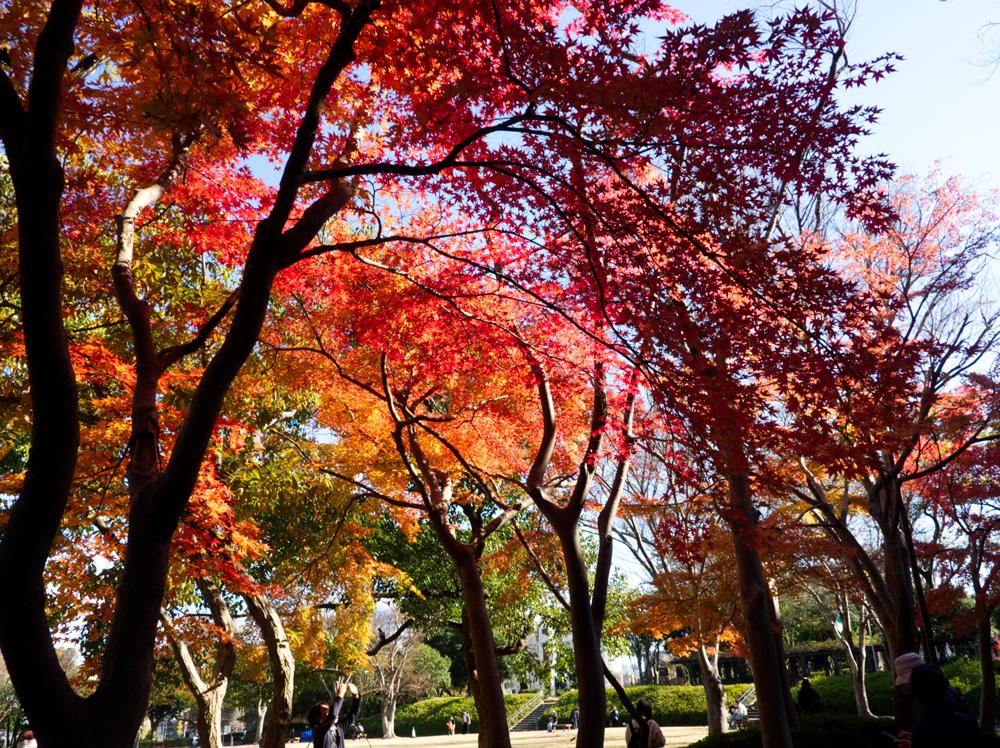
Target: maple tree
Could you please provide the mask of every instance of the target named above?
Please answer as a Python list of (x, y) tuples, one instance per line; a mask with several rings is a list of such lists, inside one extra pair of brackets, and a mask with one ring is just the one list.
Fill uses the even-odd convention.
[(388, 608), (377, 613), (374, 622), (378, 637), (375, 643), (368, 651), (373, 689), (381, 699), (382, 738), (394, 737), (395, 717), (398, 699), (408, 696), (426, 696), (432, 693), (436, 685), (435, 680), (440, 673), (435, 673), (424, 658), (429, 654), (436, 657), (445, 665), (446, 687), (450, 684), (450, 676), (447, 672), (446, 660), (424, 644), (422, 634), (411, 627), (412, 619), (406, 619), (398, 608)]
[[(493, 746), (509, 741), (494, 634), (486, 602), (481, 566), (488, 541), (531, 502), (515, 491), (528, 464), (523, 445), (524, 434), (542, 430), (538, 411), (524, 382), (529, 370), (523, 358), (507, 350), (521, 340), (512, 332), (516, 327), (545, 325), (463, 273), (434, 276), (434, 289), (399, 276), (403, 263), (397, 260), (397, 274), (363, 265), (351, 273), (326, 271), (307, 283), (323, 285), (324, 293), (308, 305), (300, 295), (297, 300), (303, 316), (297, 340), (273, 344), (276, 348), (326, 361), (328, 385), (320, 406), (319, 423), (338, 434), (324, 470), (354, 487), (360, 497), (378, 498), (388, 506), (411, 536), (417, 531), (416, 516), (427, 520), (457, 570), (464, 602), (462, 631), (469, 634), (474, 663), (469, 682), (480, 716), (480, 739)], [(358, 298), (354, 286), (368, 290), (362, 309), (346, 300)], [(553, 351), (571, 349), (571, 342), (552, 339)], [(356, 258), (327, 259), (327, 264), (356, 262)], [(277, 333), (292, 334), (296, 331), (287, 321)], [(449, 299), (466, 297), (461, 305)], [(546, 440), (554, 438), (545, 426)]]
[[(1, 594), (24, 602), (26, 616), (0, 615), (0, 640), (25, 707), (47, 745), (61, 745), (60, 724), (75, 724), (74, 745), (130, 745), (148, 693), (152, 647), (174, 534), (190, 502), (237, 373), (253, 352), (276, 284), (312, 303), (329, 288), (302, 271), (302, 260), (336, 252), (390, 274), (420, 275), (420, 256), (408, 264), (396, 259), (415, 249), (464, 274), (451, 277), (435, 263), (434, 291), (454, 300), (471, 291), (496, 308), (472, 315), (479, 322), (509, 315), (509, 303), (488, 283), (496, 276), (578, 328), (565, 346), (557, 335), (538, 335), (575, 366), (533, 355), (514, 363), (496, 356), (515, 340), (530, 343), (534, 329), (503, 337), (497, 326), (462, 320), (493, 348), (464, 383), (449, 381), (448, 394), (498, 388), (511, 398), (504, 405), (481, 402), (475, 413), (498, 415), (453, 453), (448, 426), (434, 423), (449, 399), (399, 388), (408, 352), (361, 361), (367, 393), (389, 406), (361, 427), (396, 426), (361, 474), (403, 484), (388, 463), (400, 457), (437, 512), (430, 517), (452, 555), (475, 556), (476, 546), (453, 533), (438, 470), (468, 477), (456, 504), (478, 539), (494, 520), (464, 509), (490, 497), (503, 516), (522, 502), (490, 489), (491, 472), (514, 474), (556, 531), (566, 561), (583, 710), (580, 741), (593, 746), (603, 742), (603, 681), (599, 645), (617, 495), (602, 505), (598, 582), (592, 600), (577, 532), (602, 455), (627, 472), (630, 397), (604, 392), (620, 365), (579, 346), (580, 337), (612, 346), (642, 372), (662, 406), (679, 414), (730, 489), (725, 518), (731, 527), (767, 746), (789, 745), (787, 691), (757, 539), (752, 466), (763, 451), (781, 448), (770, 395), (780, 385), (809, 405), (820, 390), (800, 334), (823, 335), (841, 321), (848, 290), (820, 268), (825, 250), (782, 226), (782, 217), (801, 222), (821, 200), (832, 199), (852, 214), (876, 218), (870, 195), (888, 167), (851, 150), (874, 112), (839, 108), (835, 92), (885, 74), (891, 60), (843, 66), (841, 27), (805, 9), (763, 25), (745, 11), (710, 26), (671, 26), (651, 54), (643, 53), (643, 19), (681, 25), (682, 14), (651, 0), (567, 3), (341, 0), (249, 3), (238, 8), (177, 3), (85, 5), (79, 0), (54, 0), (52, 6), (4, 9), (0, 31), (8, 51), (0, 81), (0, 123), (17, 209), (19, 319), (5, 322), (4, 351), (28, 377), (32, 423), (24, 475), (10, 480), (18, 495), (0, 540)], [(72, 503), (85, 518), (78, 446), (108, 459), (114, 442), (128, 447), (127, 492), (118, 521), (128, 537), (94, 693), (78, 696), (57, 667), (46, 617), (45, 565)], [(144, 278), (142, 260), (148, 242), (170, 249), (195, 245), (219, 281), (210, 294), (164, 305), (144, 290), (174, 284), (176, 266)], [(114, 373), (113, 395), (93, 398), (116, 412), (99, 449), (81, 422), (76, 370), (90, 362)], [(65, 326), (72, 291), (86, 300), (84, 322), (125, 319), (132, 345), (113, 351), (91, 344), (74, 351)], [(318, 261), (316, 268), (364, 281), (342, 283), (337, 301), (369, 303), (368, 317), (389, 325), (390, 296), (376, 302), (355, 264)], [(435, 366), (454, 366), (467, 351), (455, 335), (423, 348)], [(247, 158), (281, 153), (277, 188), (252, 176)], [(63, 264), (95, 267), (114, 254), (113, 297), (98, 276), (63, 274)], [(481, 669), (491, 660), (489, 630), (479, 621), (469, 627)], [(566, 469), (579, 477), (565, 502), (556, 501)], [(521, 449), (525, 436), (541, 433), (534, 459)], [(502, 746), (498, 713), (482, 715)], [(163, 397), (178, 374), (177, 397)]]
[[(992, 242), (991, 207), (963, 189), (957, 180), (941, 180), (934, 174), (924, 182), (906, 177), (891, 197), (898, 218), (885, 233), (875, 236), (863, 230), (847, 233), (835, 250), (844, 271), (863, 287), (873, 312), (854, 328), (846, 357), (828, 370), (836, 372), (834, 396), (829, 397), (814, 462), (801, 461), (800, 472), (805, 475), (805, 486), (793, 494), (820, 513), (825, 533), (849, 551), (847, 562), (886, 634), (890, 656), (918, 650), (917, 615), (919, 610), (924, 650), (932, 662), (936, 658), (930, 630), (931, 621), (918, 568), (907, 485), (937, 473), (974, 444), (994, 439), (995, 384), (992, 377), (976, 370), (997, 349), (996, 311), (972, 299), (976, 276)], [(879, 559), (866, 550), (847, 524), (848, 513), (860, 509), (875, 521), (880, 537)], [(904, 728), (912, 723), (912, 706), (906, 694), (898, 694), (895, 703), (897, 723)], [(935, 436), (951, 435), (945, 443)]]
[[(855, 157), (852, 146), (876, 112), (838, 107), (835, 91), (877, 79), (891, 69), (891, 56), (867, 64), (845, 64), (842, 30), (834, 20), (802, 9), (761, 27), (750, 12), (736, 13), (708, 29), (682, 27), (668, 34), (658, 53), (636, 64), (650, 95), (671, 114), (661, 119), (639, 109), (631, 120), (602, 121), (598, 115), (568, 128), (575, 138), (593, 143), (582, 156), (568, 155), (563, 173), (549, 170), (538, 179), (561, 180), (576, 198), (574, 210), (561, 216), (544, 248), (566, 273), (567, 296), (546, 300), (557, 307), (568, 296), (589, 306), (606, 339), (641, 372), (658, 402), (687, 426), (692, 452), (706, 454), (730, 491), (724, 517), (731, 529), (766, 746), (789, 746), (795, 714), (788, 687), (779, 632), (759, 551), (754, 470), (786, 438), (795, 443), (772, 402), (778, 389), (792, 409), (830, 389), (818, 356), (811, 355), (802, 337), (838, 338), (845, 319), (857, 306), (851, 285), (831, 270), (827, 246), (803, 234), (827, 200), (874, 225), (885, 225), (877, 184), (891, 171), (884, 160)], [(622, 154), (633, 141), (644, 144), (643, 159), (630, 161)], [(511, 261), (504, 270), (528, 286), (532, 277)]]
[[(941, 529), (940, 538), (933, 547), (921, 549), (945, 560), (948, 564), (956, 567), (958, 581), (971, 588), (973, 593), (973, 615), (982, 683), (979, 708), (979, 724), (984, 733), (994, 734), (997, 705), (997, 693), (993, 659), (992, 615), (1000, 604), (1000, 546), (996, 540), (1000, 535), (1000, 514), (997, 496), (997, 460), (1000, 450), (996, 442), (968, 448), (942, 469), (923, 478), (915, 488), (915, 494), (927, 503), (927, 511)], [(955, 445), (941, 445), (941, 453), (954, 454)]]
[(197, 585), (202, 598), (210, 611), (212, 623), (216, 630), (213, 637), (217, 639), (216, 652), (210, 666), (211, 675), (205, 678), (177, 623), (164, 614), (161, 619), (181, 670), (181, 677), (191, 693), (197, 706), (197, 716), (196, 720), (199, 744), (215, 748), (222, 748), (222, 709), (228, 686), (229, 679), (233, 672), (236, 660), (235, 626), (231, 612), (219, 587), (208, 580), (200, 579)]
[[(850, 673), (857, 712), (860, 717), (874, 717), (868, 701), (866, 681), (866, 639), (870, 634), (870, 627), (874, 617), (859, 580), (851, 573), (847, 559), (852, 553), (826, 537), (826, 533), (816, 528), (824, 526), (825, 519), (810, 512), (806, 503), (793, 506), (792, 511), (812, 516), (815, 522), (799, 523), (787, 516), (782, 523), (782, 532), (789, 537), (784, 543), (788, 549), (787, 556), (791, 559), (790, 572), (785, 574), (784, 585), (811, 597), (827, 620), (836, 640), (841, 642)], [(883, 627), (882, 623), (875, 618), (876, 626)]]
[[(148, 693), (154, 635), (167, 572), (171, 538), (188, 504), (227, 392), (254, 346), (276, 274), (322, 248), (308, 249), (321, 226), (351, 203), (356, 175), (434, 176), (453, 169), (463, 185), (492, 147), (486, 136), (538, 118), (548, 102), (561, 111), (584, 108), (574, 81), (591, 82), (589, 69), (618, 55), (618, 30), (641, 14), (661, 12), (657, 2), (620, 2), (611, 15), (599, 3), (579, 8), (587, 39), (562, 35), (561, 4), (517, 3), (508, 7), (432, 1), (416, 6), (384, 2), (253, 3), (240, 9), (182, 4), (87, 6), (80, 0), (55, 0), (50, 6), (6, 7), (0, 29), (7, 52), (0, 81), (1, 130), (17, 207), (19, 321), (31, 397), (32, 424), (26, 469), (0, 545), (4, 595), (22, 601), (23, 616), (0, 616), (0, 638), (19, 696), (44, 742), (60, 746), (60, 725), (72, 722), (77, 745), (130, 745)], [(129, 410), (123, 442), (128, 443), (128, 540), (97, 686), (88, 697), (74, 692), (56, 662), (45, 616), (45, 563), (73, 489), (81, 434), (75, 373), (64, 315), (63, 258), (107, 251), (106, 223), (116, 216), (113, 287), (133, 341), (134, 373), (124, 381)], [(142, 216), (161, 205), (185, 218), (185, 238), (236, 270), (240, 282), (217, 304), (200, 299), (182, 316), (165, 321), (141, 291)], [(159, 389), (171, 368), (199, 349), (205, 353), (205, 371), (194, 376), (175, 429), (160, 422)], [(278, 188), (270, 189), (250, 175), (245, 158), (254, 152), (287, 152)], [(547, 146), (532, 137), (515, 157), (509, 144), (497, 145), (497, 162), (538, 163)], [(91, 286), (88, 298), (110, 299), (106, 283)], [(460, 41), (469, 33), (481, 41), (471, 48)], [(162, 340), (170, 328), (179, 339)]]
[(726, 700), (717, 660), (723, 647), (742, 649), (741, 618), (734, 561), (725, 528), (718, 520), (718, 507), (725, 497), (713, 496), (713, 486), (697, 486), (690, 467), (684, 470), (665, 457), (670, 448), (656, 443), (642, 445), (643, 452), (653, 447), (652, 453), (638, 459), (628, 491), (629, 499), (624, 509), (627, 519), (617, 534), (646, 572), (647, 591), (633, 602), (630, 630), (664, 640), (669, 652), (683, 656), (695, 652), (706, 697), (709, 733), (715, 735), (725, 731)]

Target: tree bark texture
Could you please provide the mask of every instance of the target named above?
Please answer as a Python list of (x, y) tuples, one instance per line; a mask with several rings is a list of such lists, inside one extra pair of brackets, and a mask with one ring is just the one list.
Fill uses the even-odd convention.
[(182, 678), (195, 700), (197, 708), (196, 722), (200, 745), (206, 748), (222, 748), (222, 710), (229, 680), (236, 663), (235, 626), (229, 609), (218, 586), (208, 580), (200, 579), (197, 585), (210, 611), (213, 623), (220, 630), (212, 676), (207, 680), (203, 679), (187, 646), (175, 630), (171, 622), (164, 617), (164, 624), (181, 671)]
[(382, 738), (395, 738), (394, 726), (396, 710), (396, 696), (394, 693), (384, 698), (381, 712), (382, 730)]
[(288, 733), (288, 728), (291, 717), (295, 670), (295, 661), (278, 612), (262, 594), (243, 594), (249, 613), (260, 630), (266, 648), (271, 676), (272, 692), (260, 738), (260, 748), (284, 748)]
[[(870, 512), (878, 523), (882, 536), (883, 564), (885, 585), (890, 597), (892, 617), (887, 621), (882, 621), (892, 661), (904, 653), (915, 652), (919, 649), (911, 571), (908, 559), (908, 552), (899, 525), (898, 511), (904, 511), (898, 481), (886, 477), (878, 483), (869, 495)], [(912, 731), (916, 716), (914, 699), (907, 689), (894, 685), (893, 713), (896, 729)]]
[(561, 547), (569, 593), (570, 613), (578, 692), (578, 705), (580, 712), (576, 745), (580, 748), (601, 748), (604, 744), (606, 704), (606, 694), (600, 632), (596, 625), (592, 614), (588, 571), (579, 540), (577, 525), (575, 521), (569, 526), (556, 526)]
[(700, 675), (706, 698), (709, 735), (721, 735), (724, 731), (727, 707), (725, 691), (717, 667), (717, 659), (710, 658), (705, 647), (699, 646), (696, 653), (698, 660)]
[(737, 565), (740, 596), (745, 623), (745, 631), (760, 717), (761, 735), (764, 748), (792, 748), (791, 727), (796, 717), (789, 709), (790, 696), (786, 687), (787, 677), (778, 641), (780, 635), (774, 615), (775, 611), (759, 554), (747, 541), (747, 534), (756, 523), (757, 511), (751, 500), (748, 481), (745, 475), (727, 475), (729, 484), (730, 522)]
[(466, 546), (466, 552), (455, 558), (461, 584), (464, 607), (464, 615), (468, 617), (468, 633), (475, 667), (469, 671), (470, 684), (479, 719), (478, 745), (482, 748), (509, 748), (510, 744), (505, 703), (503, 697), (502, 683), (498, 661), (479, 568), (473, 550)]

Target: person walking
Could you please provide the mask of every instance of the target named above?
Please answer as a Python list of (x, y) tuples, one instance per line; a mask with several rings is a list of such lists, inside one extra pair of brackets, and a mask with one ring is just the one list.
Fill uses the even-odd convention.
[(466, 710), (464, 710), (461, 718), (462, 728), (462, 735), (468, 734), (471, 722), (471, 714)]
[(575, 706), (571, 713), (570, 718), (571, 726), (573, 730), (577, 729), (579, 717), (579, 708)]

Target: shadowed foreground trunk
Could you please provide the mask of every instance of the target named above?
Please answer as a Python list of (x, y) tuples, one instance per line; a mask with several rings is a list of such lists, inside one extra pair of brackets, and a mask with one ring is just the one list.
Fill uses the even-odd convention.
[(982, 683), (979, 707), (979, 721), (981, 729), (984, 733), (991, 735), (996, 733), (995, 725), (996, 713), (997, 692), (993, 658), (992, 653), (992, 640), (991, 617), (993, 609), (986, 605), (982, 599), (976, 601), (976, 621), (978, 653)]

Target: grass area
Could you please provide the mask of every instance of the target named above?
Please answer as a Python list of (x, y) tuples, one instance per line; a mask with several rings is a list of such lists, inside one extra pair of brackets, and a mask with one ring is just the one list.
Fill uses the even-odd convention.
[[(411, 735), (411, 728), (415, 728), (417, 736), (447, 735), (446, 723), (450, 715), (457, 721), (456, 731), (461, 731), (461, 718), (463, 711), (468, 711), (472, 717), (470, 731), (477, 732), (479, 724), (477, 712), (472, 697), (436, 697), (397, 708), (395, 723), (396, 735), (407, 736)], [(377, 712), (363, 716), (362, 722), (370, 736), (382, 736), (381, 715)], [(504, 696), (508, 715), (533, 697), (535, 693), (520, 693)]]

